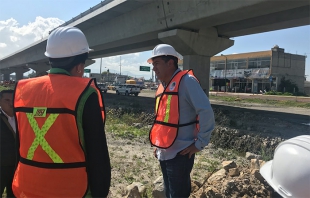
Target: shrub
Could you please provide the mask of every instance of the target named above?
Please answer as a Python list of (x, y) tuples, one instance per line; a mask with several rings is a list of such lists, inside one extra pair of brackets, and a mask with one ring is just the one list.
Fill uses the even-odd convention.
[(292, 82), (292, 81), (288, 79), (286, 81), (285, 77), (282, 77), (280, 81), (279, 88), (280, 91), (292, 93), (297, 92), (299, 91), (298, 87), (295, 82)]

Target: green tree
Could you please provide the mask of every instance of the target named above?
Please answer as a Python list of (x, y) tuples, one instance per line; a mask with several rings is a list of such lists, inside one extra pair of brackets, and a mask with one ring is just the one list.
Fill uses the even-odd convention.
[[(297, 92), (299, 91), (297, 84), (294, 82), (293, 82), (289, 79), (286, 80), (285, 77), (282, 77), (280, 81), (279, 90), (285, 92), (294, 93), (294, 91)], [(294, 89), (295, 87), (295, 91)]]

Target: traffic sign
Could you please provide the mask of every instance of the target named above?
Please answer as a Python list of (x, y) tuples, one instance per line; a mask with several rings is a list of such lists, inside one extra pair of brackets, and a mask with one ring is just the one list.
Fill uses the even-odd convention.
[(84, 69), (84, 73), (90, 73), (91, 71), (91, 69)]
[(140, 66), (140, 71), (150, 71), (150, 67), (148, 66)]

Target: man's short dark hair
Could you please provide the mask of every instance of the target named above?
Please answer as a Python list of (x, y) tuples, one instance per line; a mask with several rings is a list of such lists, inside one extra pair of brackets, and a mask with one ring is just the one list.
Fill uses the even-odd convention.
[(4, 93), (5, 94), (14, 94), (14, 90), (9, 89), (7, 90), (2, 90), (0, 93), (0, 99), (2, 99)]
[[(168, 55), (162, 55), (164, 56), (158, 56), (163, 59), (162, 60), (166, 61), (164, 62), (166, 63), (170, 60), (172, 59), (174, 61), (174, 65), (177, 70), (178, 66), (178, 58), (174, 56)], [(158, 57), (155, 57), (152, 59), (156, 58)]]
[(88, 57), (88, 53), (83, 53), (83, 54), (75, 56), (63, 58), (49, 58), (49, 61), (52, 68), (59, 68), (64, 69), (68, 71), (71, 71), (72, 68), (81, 63), (85, 64), (86, 61)]

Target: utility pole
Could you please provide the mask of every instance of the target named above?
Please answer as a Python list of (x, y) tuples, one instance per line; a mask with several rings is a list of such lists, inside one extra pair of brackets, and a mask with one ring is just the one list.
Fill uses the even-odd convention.
[(101, 72), (102, 66), (102, 59), (101, 57), (100, 66), (100, 78), (101, 76), (100, 80), (102, 83), (102, 70)]
[(154, 72), (155, 71), (151, 70), (152, 74), (152, 82), (154, 82)]
[(227, 88), (226, 83), (226, 77), (227, 63), (227, 57), (224, 55), (222, 54), (220, 55), (225, 57), (225, 69), (224, 73), (225, 87), (225, 93)]
[(120, 57), (120, 77), (121, 75), (121, 55)]

